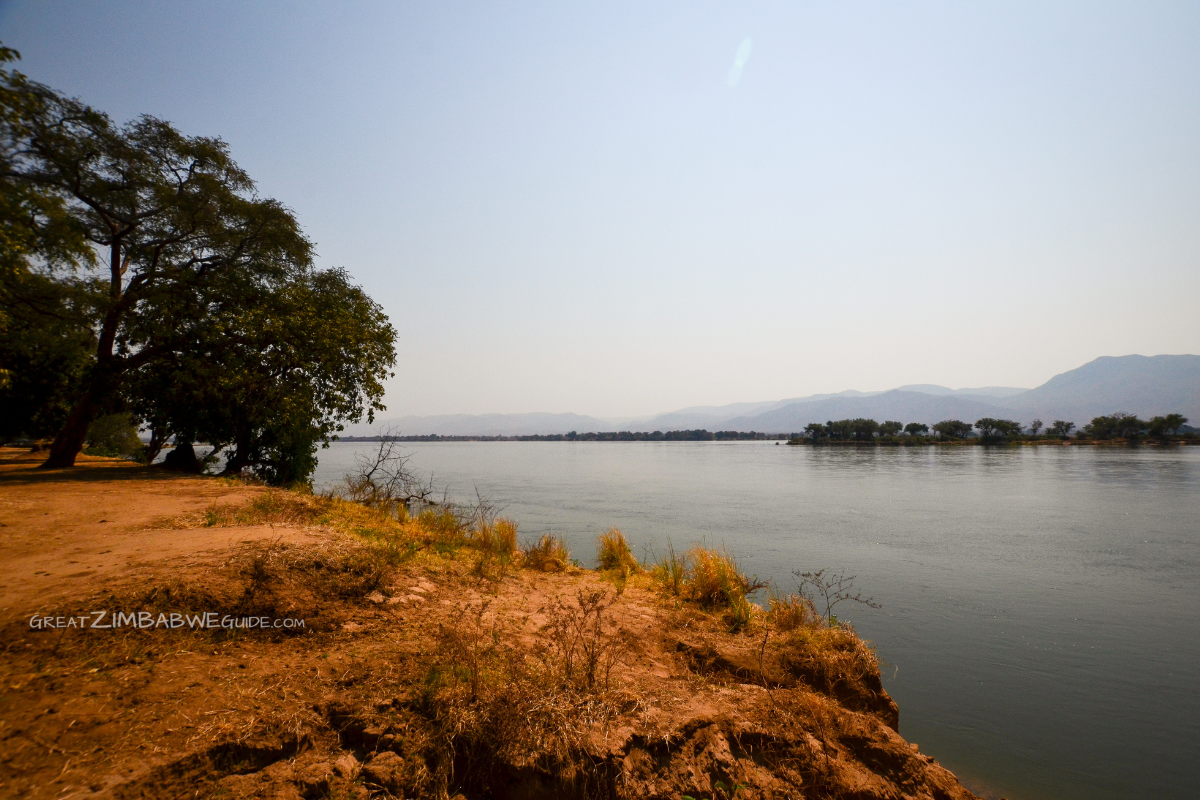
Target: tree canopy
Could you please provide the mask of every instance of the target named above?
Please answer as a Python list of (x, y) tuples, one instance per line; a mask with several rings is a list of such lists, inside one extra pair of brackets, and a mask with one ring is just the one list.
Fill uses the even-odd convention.
[(968, 423), (958, 420), (944, 420), (937, 423), (932, 426), (933, 431), (946, 438), (964, 438), (970, 433), (972, 426)]
[(1015, 436), (1021, 433), (1022, 427), (1020, 423), (1016, 421), (986, 417), (976, 421), (974, 427), (980, 431), (981, 436), (985, 439), (995, 439)]
[[(70, 466), (84, 443), (90, 421), (98, 414), (127, 410), (151, 428), (158, 446), (170, 435), (190, 443), (193, 437), (232, 447), (231, 466), (260, 468), (274, 482), (301, 479), (311, 471), (315, 441), (326, 440), (345, 422), (382, 409), (382, 380), (394, 364), (394, 331), (379, 307), (340, 270), (316, 270), (313, 249), (292, 212), (276, 200), (260, 197), (221, 139), (183, 135), (169, 123), (146, 115), (120, 126), (103, 113), (8, 69), (0, 70), (0, 263), (5, 271), (0, 301), (6, 327), (1, 353), (11, 390), (0, 402), (10, 402), (18, 387), (43, 383), (33, 412), (4, 431), (40, 434), (50, 426), (58, 428), (46, 466)], [(4, 50), (1, 58), (10, 62), (17, 54)]]

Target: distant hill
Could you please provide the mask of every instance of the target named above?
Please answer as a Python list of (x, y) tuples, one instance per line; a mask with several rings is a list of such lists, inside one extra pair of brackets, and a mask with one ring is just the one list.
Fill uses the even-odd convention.
[(763, 413), (731, 419), (721, 424), (721, 429), (776, 433), (799, 432), (809, 423), (860, 417), (906, 422), (925, 422), (929, 424), (946, 419), (957, 419), (973, 423), (977, 419), (988, 416), (1004, 416), (1005, 412), (999, 405), (969, 396), (936, 395), (912, 391), (892, 390), (867, 397), (854, 397), (795, 403)]
[(1013, 419), (1026, 424), (1037, 417), (1048, 423), (1056, 419), (1070, 420), (1081, 426), (1096, 416), (1122, 411), (1145, 417), (1175, 412), (1182, 413), (1195, 424), (1200, 422), (1200, 355), (1128, 356), (1098, 358), (1076, 369), (1058, 375), (1036, 388), (1027, 390), (1010, 387), (951, 388), (929, 384), (913, 384), (882, 392), (849, 391), (780, 400), (691, 407), (650, 417), (614, 422), (577, 414), (564, 413), (410, 416), (387, 420), (371, 425), (348, 426), (347, 435), (372, 435), (389, 425), (403, 435), (454, 435), (465, 436), (557, 434), (623, 430), (638, 431), (702, 429), (785, 433), (798, 431), (811, 422), (860, 417), (931, 424), (948, 418), (972, 422), (984, 416)]
[(901, 391), (909, 391), (937, 395), (976, 396), (1003, 398), (1029, 391), (1023, 388), (992, 386), (988, 387), (953, 389), (937, 385), (921, 384), (897, 387)]
[(626, 423), (625, 430), (655, 431), (682, 430), (701, 428), (713, 430), (719, 429), (730, 430), (726, 425), (729, 420), (768, 411), (795, 403), (815, 401), (838, 397), (864, 397), (879, 393), (849, 390), (836, 394), (819, 394), (805, 397), (754, 403), (737, 403), (721, 406), (700, 406), (688, 408)]
[(1056, 376), (1037, 388), (1003, 399), (999, 404), (1024, 419), (1070, 419), (1081, 425), (1096, 416), (1122, 411), (1145, 417), (1175, 412), (1181, 413), (1193, 422), (1200, 420), (1200, 355), (1160, 355), (1154, 356), (1128, 355), (1119, 357), (1100, 357), (1078, 368)]

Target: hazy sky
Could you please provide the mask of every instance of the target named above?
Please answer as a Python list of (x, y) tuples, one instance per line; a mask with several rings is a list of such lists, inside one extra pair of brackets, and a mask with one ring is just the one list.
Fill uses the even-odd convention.
[(221, 135), (261, 189), (294, 208), (326, 266), (344, 266), (385, 307), (398, 331), (402, 365), (389, 386), (387, 415), (567, 410), (604, 416), (637, 415), (682, 407), (915, 383), (1031, 386), (1101, 355), (1200, 352), (1200, 3), (597, 3), (461, 3), (51, 2), (0, 2), (0, 39), (23, 52), (22, 71), (125, 120), (142, 112), (169, 119), (188, 134)]

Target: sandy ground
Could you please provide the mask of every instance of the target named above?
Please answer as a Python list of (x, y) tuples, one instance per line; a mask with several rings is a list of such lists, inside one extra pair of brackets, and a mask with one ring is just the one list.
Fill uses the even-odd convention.
[(263, 489), (214, 479), (178, 475), (118, 460), (80, 455), (76, 469), (38, 470), (44, 455), (6, 447), (0, 450), (0, 625), (30, 616), (96, 589), (112, 578), (139, 578), (149, 581), (208, 562), (218, 561), (242, 543), (267, 540), (302, 541), (313, 536), (301, 530), (266, 526), (174, 529), (167, 527), (171, 518), (199, 514), (214, 502), (239, 504)]

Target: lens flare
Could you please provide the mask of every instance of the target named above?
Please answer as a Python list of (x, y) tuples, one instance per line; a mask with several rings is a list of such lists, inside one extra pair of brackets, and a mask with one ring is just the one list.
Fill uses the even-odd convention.
[(750, 57), (752, 49), (752, 41), (750, 37), (746, 37), (739, 45), (733, 64), (727, 77), (727, 84), (731, 87), (736, 87), (741, 78), (743, 69)]

